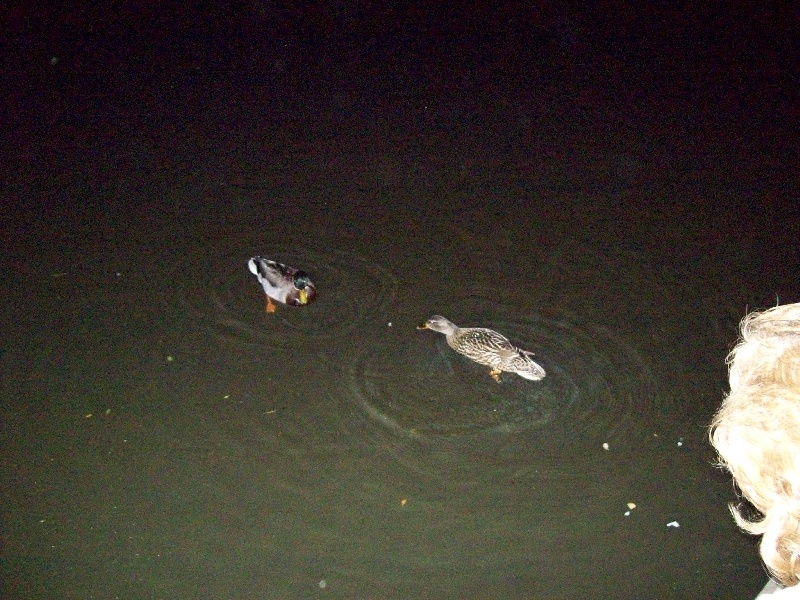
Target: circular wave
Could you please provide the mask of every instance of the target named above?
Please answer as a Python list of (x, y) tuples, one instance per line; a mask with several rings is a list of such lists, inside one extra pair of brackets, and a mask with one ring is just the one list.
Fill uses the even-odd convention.
[(499, 331), (521, 348), (535, 352), (537, 361), (548, 371), (543, 381), (529, 381), (511, 373), (503, 373), (500, 385), (488, 376), (488, 369), (452, 351), (441, 334), (424, 331), (394, 331), (381, 348), (367, 351), (358, 356), (349, 372), (348, 393), (360, 424), (384, 447), (417, 470), (430, 473), (470, 469), (468, 456), (480, 455), (484, 461), (494, 456), (506, 466), (529, 464), (533, 452), (541, 456), (563, 455), (566, 449), (574, 459), (587, 452), (596, 453), (604, 443), (617, 447), (637, 445), (651, 433), (636, 406), (653, 398), (656, 385), (650, 367), (631, 345), (609, 330), (568, 315), (513, 315), (510, 308), (495, 304), (489, 309), (443, 314), (461, 326), (485, 326)]
[(276, 313), (266, 314), (264, 292), (257, 280), (248, 270), (247, 262), (252, 254), (242, 249), (192, 259), (202, 263), (202, 269), (195, 265), (177, 265), (175, 269), (197, 275), (184, 281), (178, 290), (181, 302), (187, 310), (193, 325), (203, 336), (208, 335), (222, 342), (254, 351), (285, 349), (291, 351), (308, 348), (339, 353), (343, 348), (331, 348), (329, 341), (357, 328), (368, 331), (386, 327), (385, 312), (396, 297), (397, 283), (395, 277), (384, 268), (356, 254), (341, 251), (285, 250), (261, 248), (256, 253), (302, 269), (308, 272), (318, 291), (316, 302), (304, 307), (288, 307), (279, 305)]

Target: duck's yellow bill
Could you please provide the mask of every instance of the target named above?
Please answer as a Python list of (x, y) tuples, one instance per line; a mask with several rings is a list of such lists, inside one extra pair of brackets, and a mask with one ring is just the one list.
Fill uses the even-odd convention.
[(307, 289), (301, 289), (298, 294), (299, 304), (304, 305), (308, 303), (308, 293)]

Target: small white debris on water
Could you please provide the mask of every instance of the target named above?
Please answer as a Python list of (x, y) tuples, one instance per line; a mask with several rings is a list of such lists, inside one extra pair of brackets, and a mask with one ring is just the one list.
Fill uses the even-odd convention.
[(607, 451), (610, 449), (609, 444), (606, 442), (602, 444), (603, 449)]
[(392, 322), (388, 322), (388, 327), (392, 327)]
[(323, 589), (327, 587), (327, 583), (325, 579), (321, 579), (323, 580), (320, 580), (318, 586), (319, 584), (320, 589)]
[(677, 442), (677, 446), (680, 447), (683, 445), (683, 438), (679, 438), (679, 441)]
[(672, 527), (676, 528), (680, 527), (680, 525), (677, 521), (674, 521), (667, 523), (667, 527)]

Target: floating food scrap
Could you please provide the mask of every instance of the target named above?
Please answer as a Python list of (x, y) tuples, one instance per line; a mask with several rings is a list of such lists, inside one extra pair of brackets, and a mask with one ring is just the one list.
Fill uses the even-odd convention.
[(610, 449), (609, 444), (606, 442), (602, 444), (603, 449), (607, 451)]
[(667, 527), (672, 527), (676, 528), (680, 527), (680, 525), (677, 521), (674, 521), (667, 523)]

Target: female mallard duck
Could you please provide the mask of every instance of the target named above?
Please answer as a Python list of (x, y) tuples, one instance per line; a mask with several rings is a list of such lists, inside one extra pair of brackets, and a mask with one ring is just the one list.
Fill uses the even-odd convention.
[(307, 273), (284, 264), (257, 256), (252, 258), (248, 262), (249, 269), (257, 278), (261, 284), (267, 297), (266, 311), (271, 313), (275, 312), (276, 308), (271, 300), (294, 306), (301, 306), (313, 302), (316, 297), (316, 290)]
[(546, 374), (545, 369), (532, 360), (533, 353), (513, 346), (509, 340), (501, 334), (486, 328), (460, 328), (442, 316), (434, 315), (424, 323), (418, 326), (418, 329), (430, 329), (445, 334), (448, 345), (461, 354), (480, 364), (491, 367), (490, 375), (499, 383), (500, 379), (500, 373), (504, 371), (515, 373), (526, 379), (533, 380), (542, 380)]

